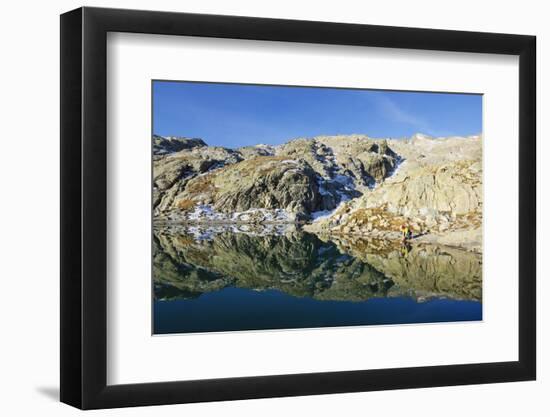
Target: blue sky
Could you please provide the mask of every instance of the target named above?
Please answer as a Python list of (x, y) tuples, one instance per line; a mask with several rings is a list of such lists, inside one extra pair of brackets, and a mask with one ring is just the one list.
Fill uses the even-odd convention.
[(201, 137), (207, 144), (234, 148), (262, 143), (269, 144), (279, 144), (298, 137), (359, 133), (375, 137), (408, 137), (418, 132), (433, 136), (470, 135), (482, 133), (482, 95), (405, 92), (299, 87), (267, 86), (236, 84), (153, 81), (153, 133), (165, 136)]

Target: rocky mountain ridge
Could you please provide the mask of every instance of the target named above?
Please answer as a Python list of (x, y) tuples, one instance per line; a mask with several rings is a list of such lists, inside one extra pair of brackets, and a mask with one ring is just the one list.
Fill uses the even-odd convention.
[(311, 225), (305, 226), (306, 230), (317, 233), (367, 235), (398, 239), (400, 225), (408, 224), (420, 241), (431, 241), (465, 248), (475, 251), (481, 251), (482, 201), (482, 158), (481, 137), (433, 139), (419, 134), (407, 140), (391, 140), (387, 142), (402, 158), (402, 163), (395, 173), (384, 181), (383, 185), (355, 199), (344, 203), (330, 215)]
[(482, 142), (480, 136), (439, 138), (416, 135), (408, 139), (374, 139), (364, 135), (345, 135), (295, 139), (278, 146), (260, 145), (234, 149), (208, 146), (202, 139), (153, 136), (153, 173), (154, 178), (153, 201), (155, 221), (198, 224), (227, 223), (257, 224), (305, 222), (304, 229), (315, 234), (367, 236), (392, 240), (399, 239), (399, 226), (409, 224), (419, 241), (459, 246), (473, 251), (481, 251), (482, 199)]
[(322, 137), (307, 139), (296, 139), (279, 146), (262, 145), (235, 149), (207, 146), (202, 140), (183, 138), (160, 140), (156, 135), (153, 162), (154, 181), (153, 202), (156, 219), (193, 222), (208, 221), (235, 221), (235, 214), (256, 210), (270, 211), (283, 210), (286, 216), (268, 216), (263, 219), (248, 215), (249, 221), (282, 221), (311, 220), (315, 213), (335, 209), (340, 203), (361, 196), (364, 191), (374, 187), (391, 174), (401, 159), (390, 149), (385, 140), (377, 140), (357, 135), (352, 137)]

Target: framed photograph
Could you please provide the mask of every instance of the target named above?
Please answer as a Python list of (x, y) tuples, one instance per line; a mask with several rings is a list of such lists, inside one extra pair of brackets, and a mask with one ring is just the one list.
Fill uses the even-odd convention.
[(61, 15), (61, 402), (86, 409), (535, 380), (536, 373), (535, 37), (531, 36), (85, 7)]

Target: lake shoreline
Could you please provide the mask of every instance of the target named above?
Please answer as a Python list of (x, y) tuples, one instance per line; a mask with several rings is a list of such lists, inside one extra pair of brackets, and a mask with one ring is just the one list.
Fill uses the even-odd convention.
[[(267, 221), (257, 222), (214, 220), (200, 221), (153, 219), (153, 227), (176, 227), (181, 226), (189, 228), (199, 228), (226, 227), (231, 228), (231, 226), (248, 228), (252, 231), (262, 232), (270, 226), (288, 227), (292, 230), (299, 230), (319, 236), (334, 236), (340, 238), (344, 237), (383, 240), (402, 243), (400, 232), (392, 231), (372, 231), (368, 232), (362, 231), (352, 230), (345, 232), (334, 230), (325, 230), (317, 228), (314, 222), (300, 221)], [(410, 244), (421, 243), (426, 243), (450, 247), (475, 253), (482, 254), (482, 236), (481, 231), (478, 227), (477, 229), (469, 229), (451, 230), (444, 232), (425, 232), (421, 233), (406, 242)], [(240, 231), (246, 234), (246, 229)]]

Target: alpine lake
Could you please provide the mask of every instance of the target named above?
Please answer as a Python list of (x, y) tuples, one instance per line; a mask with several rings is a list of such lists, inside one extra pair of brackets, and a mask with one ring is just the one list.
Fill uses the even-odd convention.
[(399, 241), (376, 240), (360, 237), (335, 235), (325, 236), (308, 233), (293, 225), (265, 225), (259, 228), (246, 225), (195, 225), (155, 224), (153, 231), (153, 334), (170, 334), (254, 330), (312, 328), (344, 326), (482, 321), (482, 255), (456, 248), (411, 242), (404, 244)]

